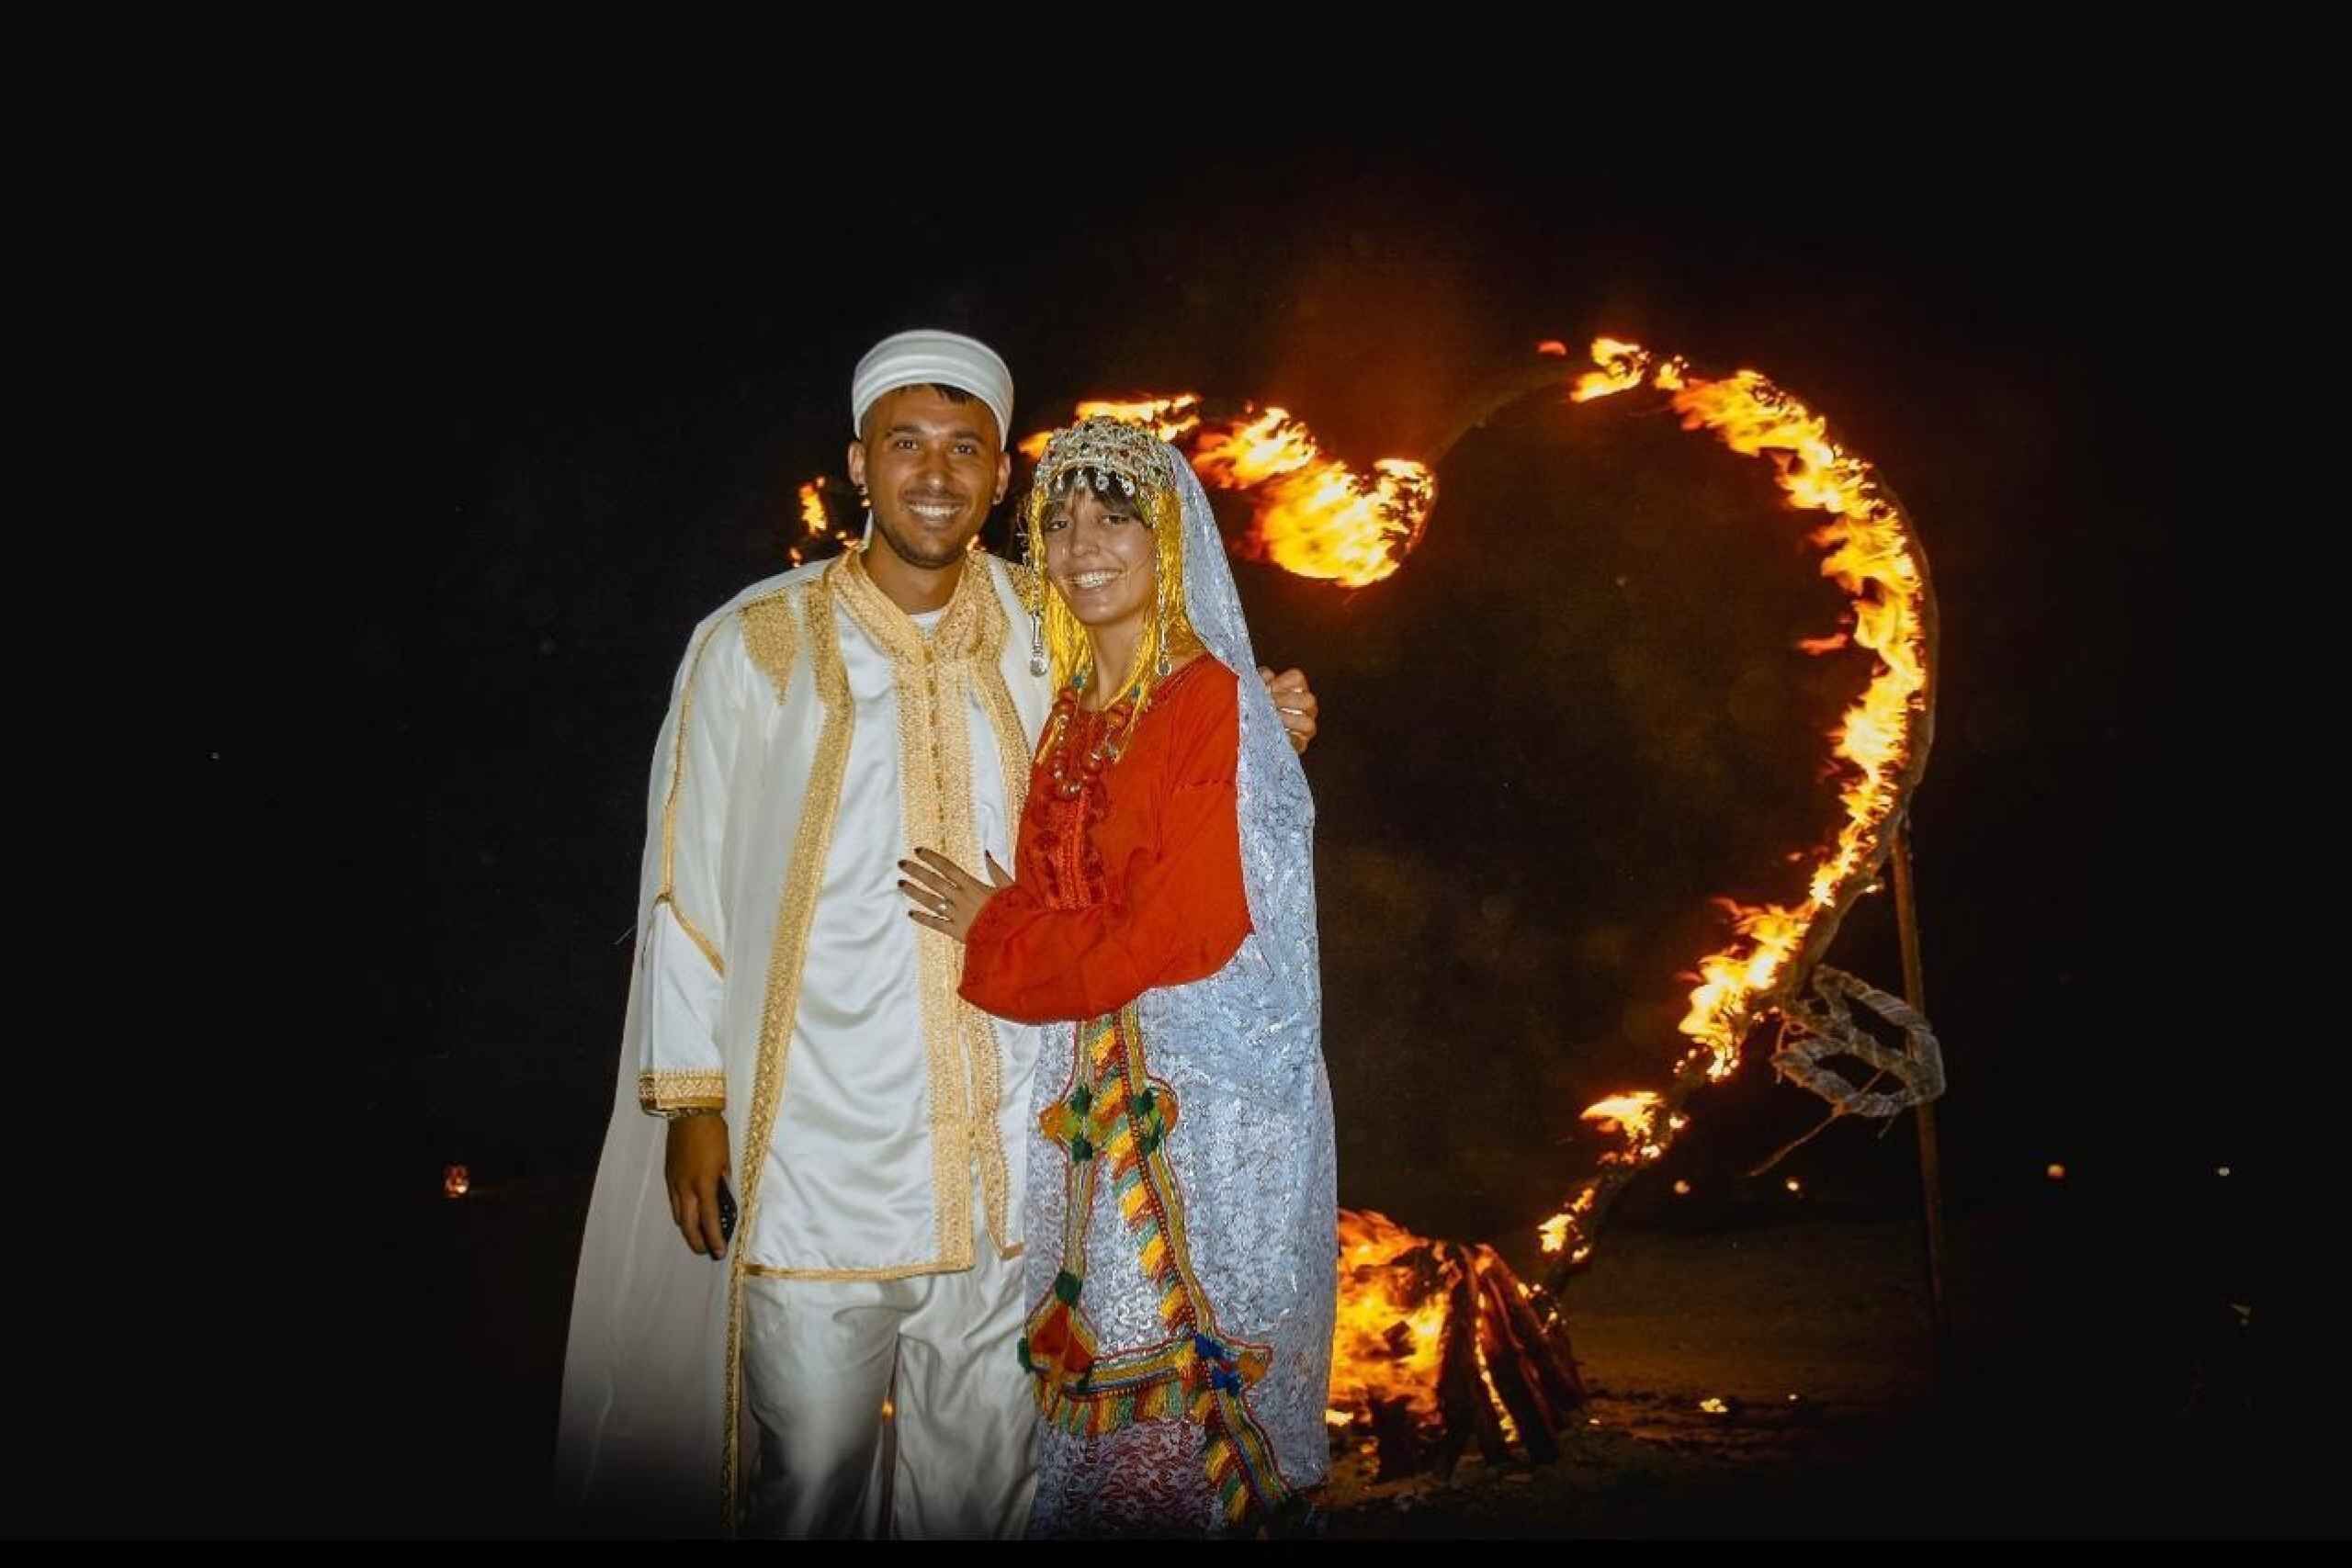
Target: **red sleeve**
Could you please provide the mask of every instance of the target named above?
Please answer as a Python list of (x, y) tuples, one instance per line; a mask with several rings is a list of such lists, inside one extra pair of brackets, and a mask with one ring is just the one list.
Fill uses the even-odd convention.
[(960, 994), (973, 1005), (997, 1017), (1025, 1022), (1085, 1020), (1114, 1012), (1146, 990), (1205, 978), (1229, 961), (1250, 929), (1238, 847), (1235, 770), (1238, 752), (1238, 705), (1230, 675), (1207, 682), (1185, 713), (1166, 716), (1186, 722), (1167, 755), (1168, 776), (1148, 795), (1159, 813), (1156, 852), (1138, 849), (1120, 866), (1108, 867), (1111, 896), (1105, 902), (1080, 909), (1050, 909), (1019, 881), (989, 898), (969, 931)]

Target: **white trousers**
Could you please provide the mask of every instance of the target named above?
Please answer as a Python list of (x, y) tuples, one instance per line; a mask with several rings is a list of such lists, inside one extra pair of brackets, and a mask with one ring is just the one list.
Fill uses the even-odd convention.
[(983, 1226), (974, 1235), (981, 1259), (968, 1271), (890, 1280), (829, 1281), (751, 1276), (745, 1282), (744, 1378), (747, 1401), (760, 1428), (760, 1451), (750, 1490), (746, 1534), (772, 1538), (1013, 1539), (1025, 1530), (1035, 1485), (1035, 1407), (1031, 1378), (1019, 1366), (1016, 1347), (1024, 1315), (1020, 1259), (999, 1259)]

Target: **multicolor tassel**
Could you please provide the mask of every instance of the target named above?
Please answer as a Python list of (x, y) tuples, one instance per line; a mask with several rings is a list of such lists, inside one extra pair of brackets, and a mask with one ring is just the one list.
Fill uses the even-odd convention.
[[(1247, 1390), (1267, 1374), (1272, 1349), (1224, 1335), (1190, 1263), (1181, 1190), (1166, 1153), (1167, 1138), (1178, 1123), (1179, 1105), (1172, 1088), (1147, 1075), (1138, 1021), (1132, 1008), (1091, 1024), (1080, 1058), (1091, 1071), (1039, 1116), (1039, 1129), (1069, 1156), (1062, 1268), (1047, 1295), (1032, 1310), (1018, 1352), (1035, 1381), (1040, 1414), (1060, 1430), (1094, 1439), (1140, 1421), (1184, 1419), (1204, 1427), (1206, 1475), (1231, 1523), (1271, 1517), (1294, 1496), (1247, 1402)], [(1143, 1275), (1161, 1292), (1157, 1309), (1170, 1336), (1160, 1344), (1103, 1359), (1082, 1310), (1087, 1235), (1098, 1178), (1107, 1169), (1117, 1211), (1136, 1242)]]

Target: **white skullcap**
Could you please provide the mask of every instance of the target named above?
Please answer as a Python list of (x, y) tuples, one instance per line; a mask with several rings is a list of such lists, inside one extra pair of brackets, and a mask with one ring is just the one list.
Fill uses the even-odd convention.
[(922, 330), (900, 333), (877, 343), (859, 362), (853, 378), (853, 433), (860, 433), (867, 412), (887, 392), (913, 384), (938, 384), (967, 391), (985, 402), (996, 418), (1001, 446), (1009, 446), (1013, 385), (1009, 367), (993, 350), (975, 339), (944, 331)]

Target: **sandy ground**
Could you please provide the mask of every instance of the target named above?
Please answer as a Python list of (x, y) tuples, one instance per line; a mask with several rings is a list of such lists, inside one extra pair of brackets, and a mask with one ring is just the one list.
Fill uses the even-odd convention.
[[(2155, 1309), (2111, 1230), (2049, 1202), (1963, 1216), (1954, 1226), (1954, 1307), (1961, 1335), (1949, 1376), (1937, 1386), (1917, 1231), (1912, 1223), (1808, 1214), (1706, 1234), (1619, 1230), (1567, 1296), (1571, 1341), (1594, 1396), (1555, 1465), (1463, 1463), (1453, 1475), (1375, 1483), (1363, 1453), (1340, 1454), (1327, 1495), (1329, 1533), (1341, 1540), (1556, 1536), (1756, 1538), (2260, 1535), (2340, 1530), (2330, 1490), (2286, 1479), (2293, 1462), (2332, 1457), (2257, 1417), (2256, 1325), (2220, 1302)], [(406, 1235), (388, 1238), (380, 1267), (417, 1287), (383, 1338), (381, 1420), (357, 1434), (368, 1446), (288, 1529), (337, 1535), (538, 1535), (552, 1526), (541, 1506), (569, 1295), (571, 1199), (560, 1189), (492, 1186), (463, 1201), (421, 1208)]]
[(1573, 1346), (1594, 1397), (1555, 1465), (1485, 1465), (1473, 1451), (1453, 1475), (1375, 1483), (1368, 1452), (1342, 1454), (1329, 1489), (1332, 1534), (1342, 1539), (1566, 1536), (1767, 1538), (2232, 1537), (2343, 1533), (2342, 1514), (2292, 1472), (2329, 1452), (2258, 1418), (2253, 1321), (2225, 1303), (2214, 1313), (2154, 1309), (2105, 1247), (2087, 1245), (2081, 1218), (2056, 1205), (1967, 1216), (1955, 1229), (1950, 1293), (1957, 1327), (1948, 1370), (1939, 1381), (1921, 1238), (1914, 1222), (1805, 1220), (1730, 1234), (1615, 1233), (1604, 1261), (1572, 1284), (1566, 1303)]
[[(1807, 1479), (1862, 1473), (1893, 1438), (1919, 1426), (1932, 1395), (1932, 1346), (1916, 1231), (1905, 1224), (1797, 1224), (1731, 1235), (1617, 1235), (1605, 1262), (1573, 1283), (1568, 1308), (1572, 1344), (1593, 1396), (1557, 1464), (1487, 1466), (1474, 1450), (1448, 1482), (1427, 1476), (1376, 1483), (1368, 1451), (1340, 1456), (1329, 1490), (1335, 1536), (1807, 1533), (1792, 1499), (1821, 1488)], [(1822, 1533), (1838, 1533), (1835, 1513), (1820, 1521)]]

